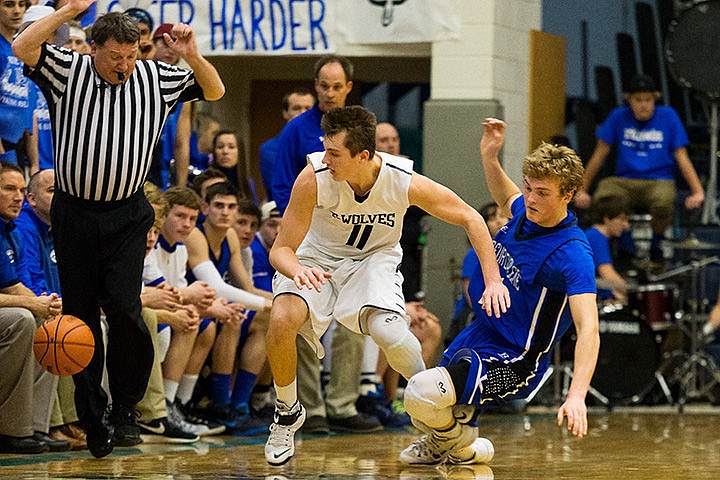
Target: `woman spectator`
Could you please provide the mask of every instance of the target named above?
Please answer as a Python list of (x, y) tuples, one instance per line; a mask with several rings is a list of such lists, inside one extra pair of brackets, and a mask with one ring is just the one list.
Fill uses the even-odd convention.
[(258, 200), (254, 181), (247, 176), (247, 169), (244, 145), (235, 132), (228, 130), (221, 130), (215, 137), (213, 143), (213, 158), (210, 164), (210, 168), (214, 168), (221, 171), (226, 175), (228, 179), (244, 197), (253, 201), (257, 206)]

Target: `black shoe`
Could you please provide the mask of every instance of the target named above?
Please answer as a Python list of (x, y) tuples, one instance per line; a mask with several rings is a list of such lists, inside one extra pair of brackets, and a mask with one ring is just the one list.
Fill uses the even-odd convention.
[(183, 430), (182, 426), (176, 424), (167, 417), (153, 420), (149, 422), (140, 422), (139, 425), (142, 431), (141, 436), (144, 443), (190, 443), (198, 441), (200, 437), (193, 433)]
[(86, 429), (87, 448), (94, 457), (99, 458), (109, 455), (113, 450), (113, 436), (112, 432), (108, 427), (101, 423), (101, 425)]
[(55, 452), (63, 452), (71, 450), (71, 445), (68, 441), (55, 439), (51, 437), (46, 433), (37, 431), (33, 434), (33, 438), (38, 441), (45, 443), (49, 448), (50, 451)]
[(254, 416), (263, 420), (269, 425), (274, 422), (274, 413), (275, 409), (274, 405), (268, 404), (259, 409), (251, 408), (251, 410)]
[(207, 419), (225, 426), (227, 430), (233, 430), (237, 425), (237, 421), (236, 416), (230, 404), (229, 403), (220, 405), (216, 404), (212, 404), (206, 411)]
[(329, 424), (331, 429), (335, 431), (352, 432), (362, 433), (373, 432), (383, 430), (383, 426), (376, 417), (360, 413), (359, 413), (353, 416), (344, 418), (329, 418)]
[(270, 424), (262, 419), (257, 417), (251, 413), (246, 403), (242, 405), (232, 407), (235, 424), (232, 433), (238, 436), (250, 436), (267, 433)]
[(140, 429), (137, 423), (139, 413), (133, 408), (123, 405), (113, 405), (109, 417), (110, 424), (114, 427), (113, 438), (113, 444), (116, 446), (133, 446), (142, 442), (140, 435)]
[(187, 423), (198, 426), (205, 427), (205, 431), (202, 433), (196, 433), (201, 436), (207, 436), (222, 434), (226, 429), (225, 425), (222, 424), (205, 417), (202, 413), (193, 411), (194, 410), (187, 405), (183, 405), (180, 401), (176, 399), (172, 407), (182, 418)]
[(323, 416), (318, 415), (314, 415), (306, 418), (304, 423), (300, 429), (301, 432), (305, 434), (329, 434), (330, 428), (328, 424), (327, 419)]
[(34, 438), (34, 436), (26, 437), (19, 437), (0, 435), (0, 453), (29, 454), (43, 453), (49, 451), (49, 446), (45, 443)]

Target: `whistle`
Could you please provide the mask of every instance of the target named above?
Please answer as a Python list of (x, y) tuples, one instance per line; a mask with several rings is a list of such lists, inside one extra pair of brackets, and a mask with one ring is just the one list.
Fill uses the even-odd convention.
[(116, 72), (117, 76), (119, 81), (123, 82), (125, 78), (125, 74), (122, 72)]

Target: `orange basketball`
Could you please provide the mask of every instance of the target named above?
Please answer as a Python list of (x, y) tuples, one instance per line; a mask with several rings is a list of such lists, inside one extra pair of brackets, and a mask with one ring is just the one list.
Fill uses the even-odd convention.
[(91, 330), (83, 321), (72, 315), (60, 315), (55, 319), (40, 326), (36, 332), (34, 342), (34, 353), (37, 360), (43, 368), (56, 375), (66, 376), (75, 374), (83, 370), (90, 362), (94, 353), (95, 344), (93, 335)]

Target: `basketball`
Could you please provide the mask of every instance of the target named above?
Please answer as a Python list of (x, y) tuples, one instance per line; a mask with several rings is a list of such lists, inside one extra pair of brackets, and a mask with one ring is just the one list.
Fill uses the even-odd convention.
[(90, 362), (94, 353), (95, 342), (92, 332), (88, 326), (80, 319), (71, 315), (60, 315), (54, 320), (44, 323), (37, 329), (34, 340), (34, 353), (37, 360), (44, 369), (56, 375), (64, 376), (76, 374), (84, 369)]

